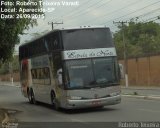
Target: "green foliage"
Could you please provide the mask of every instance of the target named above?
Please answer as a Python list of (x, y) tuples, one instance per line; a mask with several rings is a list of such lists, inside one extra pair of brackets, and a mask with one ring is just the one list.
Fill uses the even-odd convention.
[(114, 40), (116, 45), (117, 51), (119, 58), (123, 58), (123, 50), (124, 52), (122, 33), (123, 32), (122, 30), (124, 30), (125, 40), (126, 44), (127, 52), (128, 57), (133, 57), (138, 56), (155, 53), (159, 53), (160, 51), (160, 24), (154, 22), (150, 22), (146, 23), (141, 22), (135, 23), (137, 22), (130, 21), (128, 25), (124, 25), (123, 29), (121, 28), (123, 27), (119, 26), (119, 31), (117, 31), (114, 35)]
[(14, 56), (11, 62), (12, 66), (14, 72), (19, 71), (19, 56)]
[(14, 72), (20, 71), (19, 70), (19, 58), (17, 54), (16, 56), (15, 56), (11, 59), (9, 60), (11, 61), (6, 61), (6, 62), (0, 65), (0, 74), (6, 74), (10, 72), (12, 70)]
[(0, 70), (0, 74), (5, 74), (9, 73), (9, 64), (7, 63), (3, 63), (2, 65), (1, 63)]
[[(19, 43), (20, 42), (19, 35), (23, 33), (24, 30), (29, 28), (30, 26), (34, 27), (32, 26), (36, 25), (36, 20), (32, 19), (25, 19), (23, 18), (19, 19), (13, 18), (15, 19), (0, 19), (0, 62), (3, 62), (7, 60), (11, 57), (12, 57), (12, 53), (13, 55), (15, 45)], [(7, 8), (11, 8), (11, 6), (4, 6), (3, 9)], [(9, 1), (13, 2), (16, 0), (7, 0), (9, 3)], [(22, 8), (26, 7), (24, 6), (20, 7)], [(30, 0), (25, 0), (26, 2)], [(20, 8), (15, 6), (14, 6), (16, 8)], [(25, 1), (23, 0), (18, 0), (21, 1)], [(16, 14), (17, 13), (13, 14), (16, 15)]]

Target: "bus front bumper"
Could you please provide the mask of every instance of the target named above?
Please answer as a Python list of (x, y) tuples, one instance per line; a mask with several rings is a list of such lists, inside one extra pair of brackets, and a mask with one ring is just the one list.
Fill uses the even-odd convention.
[(112, 105), (119, 104), (121, 101), (121, 95), (117, 95), (117, 96), (102, 98), (96, 99), (89, 99), (81, 100), (83, 99), (79, 100), (73, 100), (69, 99), (68, 98), (67, 103), (65, 107), (67, 109), (77, 109), (81, 108), (94, 107), (98, 107), (108, 105)]

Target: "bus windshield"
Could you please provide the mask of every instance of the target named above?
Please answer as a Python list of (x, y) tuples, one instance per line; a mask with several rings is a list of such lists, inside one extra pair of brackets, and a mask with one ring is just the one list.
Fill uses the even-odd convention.
[(92, 59), (74, 60), (70, 60), (66, 61), (66, 70), (67, 68), (66, 77), (66, 82), (67, 88), (87, 88), (100, 87), (104, 87), (119, 84), (118, 66), (116, 61), (115, 57), (110, 57), (106, 58), (96, 58)]
[(96, 48), (113, 47), (114, 47), (114, 46), (110, 30), (107, 28), (100, 28), (96, 29), (85, 29), (69, 30), (65, 30), (62, 32), (63, 46), (65, 50), (83, 49)]

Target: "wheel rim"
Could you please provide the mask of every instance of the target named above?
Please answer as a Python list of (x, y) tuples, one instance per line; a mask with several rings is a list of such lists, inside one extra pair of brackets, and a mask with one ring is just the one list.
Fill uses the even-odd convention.
[(59, 108), (58, 102), (57, 102), (55, 94), (52, 92), (51, 97), (52, 99), (51, 100), (52, 104), (57, 111)]
[(36, 101), (34, 95), (33, 90), (30, 90), (28, 94), (28, 98), (30, 103), (32, 104), (36, 104)]
[(53, 105), (55, 105), (55, 95), (52, 91), (51, 97), (52, 99), (51, 100)]
[(30, 103), (32, 100), (32, 95), (30, 91), (28, 93), (28, 97)]
[(31, 96), (33, 104), (37, 104), (33, 91), (32, 89)]

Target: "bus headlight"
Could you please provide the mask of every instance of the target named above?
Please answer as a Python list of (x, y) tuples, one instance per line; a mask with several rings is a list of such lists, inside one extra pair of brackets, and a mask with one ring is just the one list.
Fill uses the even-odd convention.
[(110, 94), (111, 97), (114, 96), (120, 95), (120, 92), (115, 92)]
[(82, 99), (82, 97), (76, 96), (69, 96), (69, 99), (74, 100), (78, 100)]

